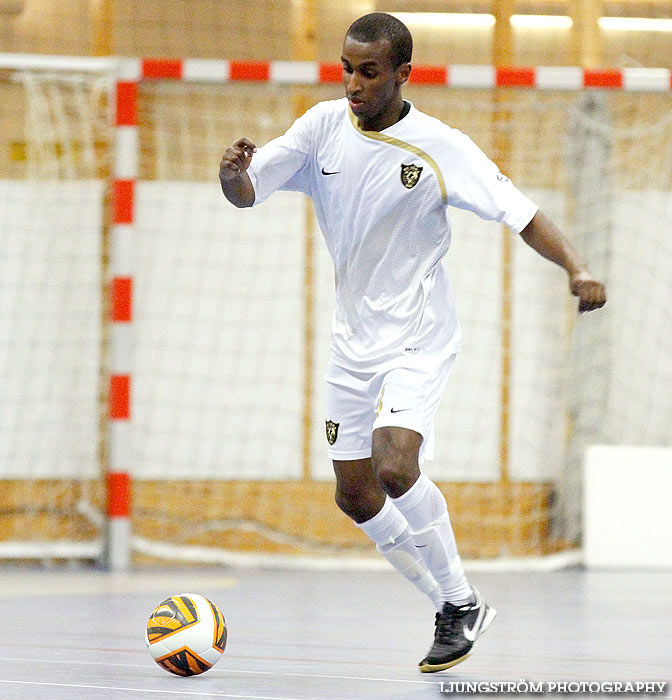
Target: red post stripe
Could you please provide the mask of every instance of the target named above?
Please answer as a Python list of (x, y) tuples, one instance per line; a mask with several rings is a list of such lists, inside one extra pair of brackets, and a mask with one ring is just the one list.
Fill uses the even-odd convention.
[(108, 517), (129, 517), (131, 500), (130, 495), (130, 477), (128, 473), (107, 473), (107, 480), (108, 506)]
[(496, 67), (496, 87), (533, 87), (535, 83), (535, 72), (534, 68), (516, 67)]
[(342, 65), (339, 63), (319, 63), (319, 83), (339, 83), (342, 81), (343, 71)]
[(584, 86), (588, 88), (623, 88), (623, 80), (622, 71), (615, 69), (586, 69), (584, 72)]
[(121, 81), (117, 83), (116, 98), (116, 126), (133, 126), (137, 125), (137, 83), (131, 82)]
[(412, 69), (409, 82), (413, 83), (430, 84), (446, 84), (447, 76), (447, 68), (444, 66), (419, 66)]
[(129, 224), (133, 223), (134, 217), (134, 186), (135, 184), (133, 180), (115, 180), (113, 184), (113, 220), (115, 224)]
[(230, 61), (230, 80), (247, 81), (268, 81), (270, 78), (270, 63), (267, 61)]
[(115, 277), (112, 282), (111, 297), (111, 314), (113, 322), (130, 322), (132, 319), (132, 300), (133, 280), (129, 277)]
[(109, 401), (110, 415), (111, 420), (126, 420), (130, 419), (130, 384), (131, 380), (129, 375), (110, 375)]
[(180, 59), (158, 59), (146, 58), (142, 60), (142, 77), (146, 79), (181, 79), (183, 74), (183, 61)]

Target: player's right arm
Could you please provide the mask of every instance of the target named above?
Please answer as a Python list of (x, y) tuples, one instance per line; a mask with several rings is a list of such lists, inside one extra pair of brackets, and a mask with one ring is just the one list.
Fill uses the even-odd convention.
[(251, 207), (255, 200), (255, 191), (247, 171), (253, 155), (257, 150), (255, 144), (243, 137), (226, 150), (220, 162), (219, 175), (220, 183), (223, 193), (231, 203), (240, 208)]

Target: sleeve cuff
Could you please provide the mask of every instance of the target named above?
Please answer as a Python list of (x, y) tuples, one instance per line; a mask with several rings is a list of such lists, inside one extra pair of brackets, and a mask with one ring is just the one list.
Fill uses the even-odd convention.
[(527, 199), (527, 205), (521, 209), (518, 217), (512, 222), (508, 224), (512, 231), (517, 234), (520, 234), (530, 222), (539, 209), (538, 205)]

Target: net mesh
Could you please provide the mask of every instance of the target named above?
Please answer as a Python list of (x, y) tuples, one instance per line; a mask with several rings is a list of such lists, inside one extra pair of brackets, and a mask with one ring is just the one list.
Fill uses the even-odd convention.
[[(563, 228), (608, 285), (609, 303), (601, 312), (577, 317), (564, 274), (496, 225), (453, 210), (454, 243), (445, 261), (454, 283), (465, 342), (437, 416), (436, 460), (425, 467), (445, 492), (463, 557), (486, 557), (548, 553), (580, 542), (581, 466), (584, 447), (592, 443), (669, 445), (672, 360), (669, 320), (672, 201), (672, 103), (669, 95), (463, 90), (411, 85), (405, 95), (419, 108), (466, 132)], [(299, 106), (341, 96), (339, 87), (292, 88), (272, 85), (199, 85), (156, 81), (140, 85), (139, 98), (140, 174), (136, 192), (132, 475), (134, 480), (132, 523), (137, 560), (169, 556), (208, 561), (242, 552), (295, 554), (372, 553), (367, 539), (334, 506), (332, 468), (326, 456), (322, 404), (333, 295), (333, 270), (305, 197), (281, 192), (255, 210), (237, 211), (224, 200), (215, 177), (223, 148), (244, 135), (261, 145), (289, 127)], [(15, 94), (16, 121), (30, 125), (31, 133), (6, 144), (25, 158), (12, 160), (0, 183), (0, 220), (9, 255), (3, 260), (3, 374), (8, 387), (0, 405), (10, 438), (3, 446), (0, 475), (18, 496), (1, 515), (1, 541), (96, 539), (100, 514), (100, 371), (103, 366), (104, 184), (110, 140), (103, 83), (43, 75), (36, 93), (34, 75), (0, 85), (3, 95)], [(73, 522), (65, 532), (45, 513), (59, 502), (62, 493)]]
[(67, 552), (95, 553), (103, 520), (100, 510), (104, 495), (100, 478), (101, 430), (101, 379), (104, 339), (103, 306), (104, 200), (106, 172), (111, 134), (107, 112), (107, 97), (111, 76), (60, 74), (18, 71), (0, 85), (3, 119), (3, 148), (10, 158), (4, 159), (0, 179), (0, 237), (3, 254), (0, 258), (0, 372), (1, 376), (0, 419), (4, 436), (0, 450), (0, 474), (3, 496), (0, 518), (0, 547), (11, 556), (53, 552), (53, 543), (71, 545)]

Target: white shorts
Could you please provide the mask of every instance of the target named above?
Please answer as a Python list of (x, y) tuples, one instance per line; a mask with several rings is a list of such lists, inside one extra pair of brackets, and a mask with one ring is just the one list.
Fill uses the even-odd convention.
[(345, 461), (371, 457), (372, 430), (386, 426), (402, 427), (419, 433), (423, 438), (419, 456), (419, 464), (423, 465), (424, 459), (433, 459), (434, 441), (434, 417), (456, 356), (452, 355), (410, 356), (401, 358), (398, 365), (379, 372), (367, 373), (349, 370), (329, 362), (326, 375), (326, 432), (329, 456), (332, 460)]

